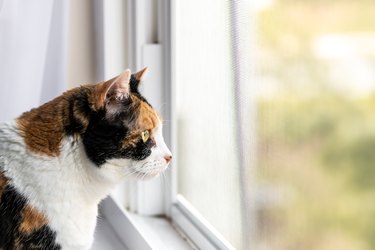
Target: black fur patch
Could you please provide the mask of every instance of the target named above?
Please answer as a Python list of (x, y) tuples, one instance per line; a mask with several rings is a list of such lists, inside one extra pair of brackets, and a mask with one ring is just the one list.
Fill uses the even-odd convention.
[(78, 118), (76, 112), (87, 118), (88, 118), (91, 112), (91, 111), (88, 100), (88, 96), (87, 92), (82, 90), (78, 92), (73, 95), (68, 97), (68, 104), (69, 102), (68, 109), (68, 115), (67, 115), (69, 119), (66, 126), (65, 127), (65, 131), (67, 135), (69, 135), (78, 134), (83, 132), (85, 127), (81, 120), (79, 119)]
[[(123, 148), (122, 143), (126, 138), (130, 130), (130, 129), (126, 124), (132, 123), (125, 118), (130, 117), (130, 114), (120, 114), (112, 121), (108, 121), (105, 117), (105, 110), (97, 113), (92, 114), (88, 127), (83, 135), (83, 143), (88, 157), (98, 166), (104, 164), (107, 160), (115, 158), (124, 158), (136, 160), (142, 160), (148, 157), (151, 153), (151, 148), (155, 145), (149, 142), (145, 143), (141, 140), (141, 137), (134, 147)], [(133, 110), (132, 112), (137, 112)]]
[(22, 235), (19, 239), (19, 245), (24, 249), (53, 250), (58, 250), (62, 248), (59, 245), (55, 243), (55, 233), (51, 231), (49, 227), (48, 226), (44, 226), (38, 230), (35, 231), (29, 235)]
[(19, 232), (19, 228), (22, 221), (22, 211), (27, 204), (27, 200), (21, 195), (11, 186), (7, 185), (3, 193), (0, 205), (0, 248), (8, 250), (15, 249), (17, 246), (21, 249), (48, 249), (57, 250), (62, 248), (55, 242), (56, 233), (51, 230), (47, 225), (35, 231), (28, 235), (23, 234)]
[(129, 86), (130, 84), (130, 90), (132, 93), (136, 93), (139, 94), (138, 86), (139, 86), (140, 81), (136, 79), (137, 78), (133, 75), (135, 74), (131, 75), (130, 81)]
[(133, 75), (131, 75), (130, 82), (130, 91), (141, 100), (145, 102), (151, 107), (153, 106), (141, 95), (139, 91), (139, 87), (140, 81), (136, 79), (137, 78)]

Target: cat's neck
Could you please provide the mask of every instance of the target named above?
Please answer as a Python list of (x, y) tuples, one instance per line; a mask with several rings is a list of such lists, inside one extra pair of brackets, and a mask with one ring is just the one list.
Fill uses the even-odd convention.
[(106, 166), (97, 167), (91, 160), (89, 160), (86, 154), (81, 140), (69, 136), (68, 138), (64, 139), (62, 143), (61, 153), (59, 157), (60, 171), (66, 176), (65, 181), (70, 182), (74, 185), (73, 189), (77, 196), (81, 196), (81, 202), (86, 204), (97, 205), (101, 200), (107, 196), (110, 192), (123, 178), (121, 174), (115, 170), (113, 171), (107, 171)]

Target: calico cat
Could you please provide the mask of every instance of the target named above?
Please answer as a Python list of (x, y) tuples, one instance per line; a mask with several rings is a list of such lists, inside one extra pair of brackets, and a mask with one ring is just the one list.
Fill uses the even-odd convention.
[(0, 250), (23, 249), (89, 249), (93, 241), (93, 236), (96, 223), (98, 204), (111, 190), (114, 186), (128, 176), (143, 178), (153, 177), (165, 170), (171, 159), (171, 154), (163, 140), (161, 118), (137, 89), (146, 69), (133, 74), (128, 69), (113, 79), (93, 85), (86, 85), (72, 89), (51, 101), (22, 115), (13, 122), (0, 124)]

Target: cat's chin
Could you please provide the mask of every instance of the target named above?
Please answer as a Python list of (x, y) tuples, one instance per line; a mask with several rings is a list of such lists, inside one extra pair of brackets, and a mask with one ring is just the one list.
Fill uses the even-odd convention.
[(156, 173), (144, 173), (134, 174), (129, 176), (128, 179), (137, 180), (149, 180), (153, 179), (157, 177), (162, 173), (160, 172)]
[(123, 159), (112, 159), (98, 169), (105, 178), (109, 180), (114, 182), (118, 182), (124, 179), (143, 180), (147, 180), (152, 179), (157, 177), (167, 169), (169, 164), (162, 160), (135, 161)]
[(168, 164), (166, 164), (161, 161), (153, 161), (151, 162), (146, 162), (142, 164), (137, 164), (133, 165), (130, 169), (130, 173), (132, 173), (128, 176), (132, 179), (143, 180), (147, 180), (152, 179), (159, 176), (162, 173), (168, 168)]

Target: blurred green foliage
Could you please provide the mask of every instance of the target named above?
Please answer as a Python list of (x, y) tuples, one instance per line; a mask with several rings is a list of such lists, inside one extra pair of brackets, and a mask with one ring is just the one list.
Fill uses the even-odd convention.
[[(325, 34), (348, 34), (362, 32), (375, 33), (375, 4), (369, 0), (326, 0), (280, 0), (258, 14), (260, 49), (258, 57), (260, 76), (277, 79), (278, 87), (276, 93), (258, 100), (258, 150), (259, 180), (278, 187), (282, 191), (284, 203), (261, 210), (262, 229), (258, 235), (259, 241), (273, 249), (289, 250), (298, 249), (324, 250), (328, 249), (359, 250), (368, 250), (375, 249), (375, 162), (375, 93), (354, 97), (347, 93), (339, 92), (332, 87), (332, 80), (328, 76), (329, 62), (315, 56), (312, 46), (314, 39)], [(373, 67), (375, 71), (375, 61), (373, 57)]]

